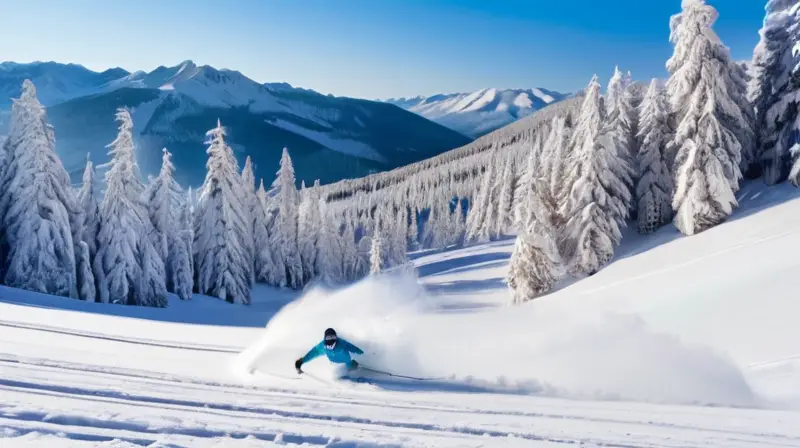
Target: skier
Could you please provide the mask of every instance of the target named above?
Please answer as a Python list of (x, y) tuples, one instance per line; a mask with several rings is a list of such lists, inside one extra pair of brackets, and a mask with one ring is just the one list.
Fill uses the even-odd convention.
[(362, 350), (344, 339), (338, 337), (334, 329), (329, 328), (325, 331), (323, 341), (311, 348), (307, 354), (301, 358), (295, 361), (295, 367), (299, 375), (303, 373), (301, 366), (306, 363), (324, 354), (327, 356), (328, 360), (334, 363), (346, 364), (349, 370), (356, 369), (359, 365), (355, 360), (351, 358), (350, 353), (363, 354)]

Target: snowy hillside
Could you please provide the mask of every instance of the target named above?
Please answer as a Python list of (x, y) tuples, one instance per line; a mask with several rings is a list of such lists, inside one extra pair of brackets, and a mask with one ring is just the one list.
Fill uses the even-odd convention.
[[(509, 293), (502, 283), (512, 246), (511, 240), (448, 251), (413, 255), (419, 279), (399, 273), (369, 279), (335, 293), (312, 289), (302, 297), (258, 288), (252, 307), (234, 306), (199, 295), (191, 301), (172, 300), (168, 309), (104, 305), (34, 294), (3, 287), (0, 291), (0, 363), (3, 398), (0, 408), (0, 445), (12, 447), (134, 447), (145, 446), (246, 447), (288, 445), (448, 447), (513, 446), (737, 447), (800, 446), (800, 368), (796, 317), (800, 311), (791, 274), (798, 268), (794, 253), (800, 249), (800, 196), (790, 185), (768, 189), (755, 182), (742, 188), (741, 207), (731, 221), (697, 236), (682, 237), (670, 226), (648, 239), (627, 237), (615, 262), (591, 278), (567, 285), (550, 295), (520, 307), (505, 308)], [(317, 341), (328, 325), (365, 350), (364, 365), (403, 374), (446, 378), (422, 382), (375, 376), (369, 384), (333, 379), (324, 359), (309, 363), (306, 376), (297, 377), (291, 363)], [(258, 366), (252, 377), (241, 368)]]
[(564, 94), (539, 88), (529, 89), (505, 89), (488, 88), (469, 93), (441, 94), (428, 97), (394, 98), (385, 101), (416, 113), (466, 135), (477, 138), (535, 112), (543, 107), (568, 97)]
[[(316, 178), (325, 183), (402, 166), (469, 143), (470, 139), (447, 128), (396, 107), (379, 102), (322, 95), (310, 90), (295, 88), (287, 84), (260, 84), (235, 71), (197, 65), (189, 60), (172, 67), (160, 67), (149, 73), (139, 72), (129, 73), (120, 69), (96, 73), (79, 66), (50, 63), (19, 64), (7, 63), (0, 64), (0, 90), (6, 99), (18, 96), (23, 79), (31, 79), (42, 94), (40, 100), (48, 109), (48, 114), (55, 128), (58, 153), (75, 182), (79, 182), (87, 152), (98, 165), (108, 160), (105, 146), (113, 140), (115, 132), (114, 112), (117, 107), (131, 107), (139, 149), (138, 155), (144, 174), (155, 174), (159, 167), (162, 148), (166, 147), (174, 154), (180, 183), (196, 186), (202, 181), (205, 170), (203, 158), (195, 155), (202, 153), (204, 132), (215, 126), (218, 117), (227, 128), (241, 166), (248, 154), (254, 159), (257, 178), (272, 179), (283, 147), (288, 147), (295, 158), (298, 178), (311, 185)], [(10, 99), (0, 101), (0, 129), (6, 130)]]

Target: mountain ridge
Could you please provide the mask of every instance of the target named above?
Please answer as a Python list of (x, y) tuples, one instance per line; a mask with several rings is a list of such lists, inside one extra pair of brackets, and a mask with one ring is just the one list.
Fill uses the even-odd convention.
[(139, 158), (143, 174), (155, 174), (159, 169), (161, 149), (165, 147), (173, 153), (181, 184), (197, 186), (205, 174), (205, 131), (215, 126), (218, 118), (227, 129), (241, 166), (249, 155), (256, 165), (256, 175), (268, 183), (273, 179), (283, 147), (287, 147), (296, 163), (298, 184), (304, 180), (308, 185), (318, 178), (323, 183), (370, 174), (411, 163), (469, 143), (471, 138), (398, 107), (383, 102), (321, 94), (312, 90), (294, 87), (287, 83), (259, 83), (237, 71), (196, 64), (189, 60), (171, 67), (161, 66), (149, 72), (113, 69), (97, 73), (80, 65), (45, 62), (26, 64), (8, 62), (0, 64), (0, 94), (8, 100), (0, 100), (0, 133), (4, 133), (12, 98), (17, 97), (23, 80), (31, 78), (56, 130), (57, 149), (74, 181), (78, 182), (87, 153), (97, 165), (108, 159), (106, 146), (116, 131), (114, 112), (119, 106), (132, 109)]

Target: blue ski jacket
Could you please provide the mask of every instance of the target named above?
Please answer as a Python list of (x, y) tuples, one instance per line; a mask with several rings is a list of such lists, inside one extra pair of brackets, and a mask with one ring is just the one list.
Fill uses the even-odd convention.
[(362, 354), (364, 353), (361, 349), (339, 337), (337, 342), (333, 349), (327, 349), (323, 341), (312, 348), (301, 360), (304, 364), (324, 354), (327, 356), (328, 360), (334, 363), (350, 364), (352, 360), (350, 353)]

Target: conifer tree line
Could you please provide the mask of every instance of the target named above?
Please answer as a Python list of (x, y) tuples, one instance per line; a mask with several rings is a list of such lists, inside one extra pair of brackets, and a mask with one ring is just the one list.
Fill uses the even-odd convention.
[(196, 195), (177, 184), (170, 152), (164, 148), (159, 175), (143, 180), (136, 158), (132, 113), (120, 108), (114, 117), (118, 125), (117, 137), (108, 144), (110, 158), (102, 181), (96, 180), (96, 167), (88, 158), (80, 187), (74, 188), (56, 152), (55, 132), (30, 80), (23, 81), (21, 96), (13, 101), (9, 133), (0, 150), (0, 180), (5, 188), (0, 196), (0, 274), (4, 285), (93, 302), (159, 307), (168, 306), (168, 292), (187, 300), (197, 293), (239, 304), (250, 304), (253, 283), (300, 289), (316, 281), (337, 283), (354, 280), (406, 262), (409, 228), (394, 218), (401, 211), (386, 206), (366, 214), (332, 208), (320, 196), (320, 188), (297, 188), (290, 153), (284, 148), (276, 176), (268, 190), (261, 179), (257, 187), (250, 157), (240, 169), (221, 123), (207, 132), (207, 174)]
[(737, 206), (736, 194), (743, 180), (761, 178), (770, 185), (787, 180), (800, 186), (800, 6), (793, 0), (768, 0), (762, 34), (748, 71), (730, 58), (730, 53), (713, 30), (718, 12), (702, 0), (683, 0), (681, 12), (672, 17), (669, 24), (673, 55), (665, 64), (670, 76), (666, 81), (634, 82), (630, 74), (616, 69), (603, 94), (596, 75), (581, 95), (553, 106), (456, 151), (394, 171), (322, 187), (333, 201), (344, 198), (357, 208), (387, 202), (416, 209), (424, 220), (422, 233), (437, 234), (436, 210), (468, 211), (460, 235), (415, 240), (417, 246), (428, 247), (495, 240), (507, 236), (517, 236), (507, 280), (515, 303), (529, 300), (550, 290), (561, 277), (593, 275), (610, 261), (628, 225), (647, 235), (670, 223), (684, 235), (694, 235), (726, 221)]
[(724, 222), (737, 207), (736, 195), (743, 180), (761, 177), (768, 185), (786, 181), (800, 186), (800, 6), (793, 0), (768, 0), (761, 37), (748, 70), (735, 62), (713, 30), (718, 12), (702, 0), (683, 0), (682, 9), (669, 23), (673, 55), (666, 63), (670, 78), (642, 83), (617, 67), (604, 89), (596, 75), (582, 92), (453, 151), (391, 171), (329, 184), (297, 187), (289, 150), (284, 150), (272, 184), (256, 179), (250, 158), (240, 167), (220, 122), (206, 134), (207, 174), (198, 191), (185, 191), (175, 182), (170, 153), (165, 149), (159, 174), (143, 180), (136, 161), (132, 116), (125, 108), (116, 112), (118, 135), (108, 146), (111, 157), (102, 180), (95, 179), (95, 166), (88, 160), (81, 187), (74, 190), (55, 152), (55, 133), (30, 81), (24, 81), (21, 97), (14, 100), (9, 132), (0, 152), (0, 227), (0, 278), (6, 285), (90, 301), (164, 307), (170, 292), (185, 300), (198, 293), (240, 304), (249, 304), (254, 283), (299, 290), (316, 282), (340, 285), (408, 263), (408, 251), (463, 245), (512, 237), (516, 239), (507, 280), (515, 304), (549, 292), (561, 278), (593, 275), (611, 261), (627, 226), (647, 235), (671, 223), (681, 233), (691, 236)]

